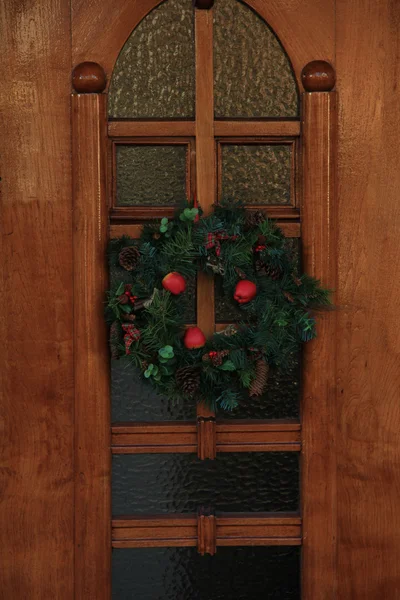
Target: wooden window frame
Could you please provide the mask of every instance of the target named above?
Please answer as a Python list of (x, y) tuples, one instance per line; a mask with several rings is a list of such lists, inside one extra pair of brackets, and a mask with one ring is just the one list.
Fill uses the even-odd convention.
[[(74, 303), (75, 325), (75, 445), (76, 467), (75, 492), (75, 530), (76, 598), (85, 598), (90, 594), (99, 599), (110, 598), (110, 551), (120, 538), (117, 529), (125, 529), (129, 540), (139, 539), (140, 519), (154, 536), (140, 538), (154, 544), (157, 516), (111, 520), (110, 486), (111, 454), (123, 448), (140, 450), (138, 444), (121, 443), (123, 435), (130, 435), (132, 423), (124, 433), (122, 424), (115, 424), (111, 430), (109, 403), (110, 392), (107, 332), (103, 320), (103, 301), (108, 279), (104, 258), (109, 232), (114, 236), (127, 231), (138, 234), (140, 225), (128, 221), (108, 227), (107, 176), (107, 133), (125, 140), (143, 136), (144, 123), (107, 121), (105, 93), (98, 89), (77, 90), (72, 99), (74, 206)], [(293, 238), (302, 234), (304, 267), (309, 273), (322, 279), (326, 285), (334, 289), (336, 282), (335, 196), (336, 96), (331, 87), (310, 89), (302, 95), (302, 121), (217, 121), (213, 120), (212, 101), (205, 93), (207, 83), (212, 86), (212, 62), (208, 48), (201, 40), (212, 33), (211, 15), (206, 11), (196, 11), (197, 88), (196, 92), (197, 122), (165, 122), (157, 135), (175, 138), (195, 135), (199, 169), (196, 174), (198, 199), (216, 197), (216, 170), (209, 158), (216, 137), (271, 136), (300, 136), (301, 168), (298, 181), (301, 187), (301, 218), (289, 223), (290, 216), (280, 216)], [(274, 432), (263, 422), (257, 422), (264, 430), (251, 431), (252, 423), (247, 421), (239, 432), (237, 423), (216, 423), (212, 429), (216, 449), (252, 446), (254, 451), (263, 451), (274, 444), (291, 444), (292, 451), (301, 451), (302, 489), (301, 515), (288, 515), (287, 519), (297, 519), (296, 523), (285, 522), (281, 525), (301, 527), (293, 538), (285, 528), (284, 535), (261, 537), (302, 542), (302, 586), (304, 598), (331, 597), (335, 586), (335, 550), (336, 514), (335, 510), (334, 395), (336, 318), (333, 312), (321, 317), (318, 338), (306, 346), (301, 409), (301, 426), (290, 432), (290, 440), (283, 439), (284, 423)], [(245, 527), (240, 535), (233, 536), (234, 544), (239, 540), (258, 543), (249, 532), (255, 521), (254, 515), (236, 517), (220, 515), (214, 524), (217, 539), (231, 539), (228, 535), (217, 536), (222, 527), (230, 525)], [(177, 441), (164, 439), (160, 445), (160, 435), (172, 432), (158, 430), (141, 434), (147, 436), (143, 445), (159, 450)], [(159, 527), (176, 527), (186, 519), (193, 532), (193, 515), (167, 517)], [(215, 319), (200, 314), (201, 325), (207, 334), (213, 331)], [(272, 520), (285, 515), (258, 515), (266, 528), (274, 526)], [(198, 419), (212, 419), (213, 415), (199, 408)], [(189, 452), (193, 450), (193, 429), (185, 433), (192, 435)], [(203, 293), (209, 296), (212, 291), (204, 287)], [(181, 529), (177, 539), (186, 539)], [(197, 538), (202, 530), (197, 521)], [(202, 203), (207, 212), (211, 205)]]

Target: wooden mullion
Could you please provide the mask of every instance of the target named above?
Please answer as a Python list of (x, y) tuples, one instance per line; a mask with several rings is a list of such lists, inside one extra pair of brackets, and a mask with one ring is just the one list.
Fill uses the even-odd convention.
[[(230, 546), (261, 545), (265, 546), (278, 545), (301, 545), (301, 520), (298, 514), (294, 513), (222, 513), (215, 516), (212, 532), (216, 546)], [(186, 515), (148, 515), (131, 517), (127, 516), (114, 518), (112, 522), (112, 547), (119, 548), (162, 547), (168, 546), (175, 547), (187, 546), (196, 547), (202, 531), (198, 529), (198, 516), (193, 514)]]
[[(305, 598), (336, 598), (336, 527), (336, 457), (335, 442), (336, 368), (335, 357), (337, 337), (335, 312), (331, 311), (320, 316), (318, 326), (318, 337), (305, 345), (304, 352), (303, 397), (301, 407), (301, 418), (303, 427), (302, 474), (302, 507), (304, 526), (304, 537), (302, 587)], [(336, 218), (337, 210), (335, 193), (337, 96), (335, 92), (303, 93), (303, 256), (305, 269), (309, 274), (322, 280), (324, 286), (335, 290), (337, 265)]]
[(195, 121), (128, 121), (123, 120), (119, 121), (110, 121), (108, 124), (108, 135), (112, 138), (120, 138), (143, 137), (147, 138), (174, 137), (195, 136)]
[[(139, 136), (148, 137), (161, 137), (166, 136), (171, 137), (190, 136), (194, 136), (196, 131), (196, 125), (195, 121), (164, 120), (166, 121), (148, 120), (115, 120), (108, 123), (108, 135), (112, 138), (126, 138)], [(295, 137), (300, 135), (300, 120), (215, 120), (213, 125), (215, 136), (227, 137), (258, 136), (265, 136), (281, 138), (290, 137)]]
[[(215, 443), (217, 452), (241, 452), (290, 451), (299, 452), (301, 448), (301, 430), (300, 423), (292, 420), (258, 421), (225, 421), (215, 423)], [(114, 424), (112, 428), (112, 453), (117, 454), (168, 453), (193, 453), (197, 451), (197, 440), (199, 423), (194, 422), (173, 422), (168, 424), (162, 423), (147, 424), (133, 423)], [(205, 420), (200, 418), (201, 423)]]
[[(136, 239), (140, 237), (142, 229), (142, 225), (139, 223), (129, 223), (133, 218), (126, 218), (121, 223), (115, 222), (115, 218), (119, 218), (111, 216), (110, 239), (120, 237), (124, 234)], [(301, 237), (301, 223), (278, 221), (277, 223), (286, 237), (291, 238), (297, 238)], [(224, 327), (220, 324), (215, 325), (217, 331)], [(163, 209), (161, 216), (168, 216)], [(162, 206), (159, 212), (161, 213)]]
[(224, 121), (218, 120), (214, 122), (214, 129), (216, 137), (235, 137), (264, 136), (279, 138), (291, 137), (300, 135), (300, 121), (280, 120), (273, 121), (263, 120), (258, 121), (248, 120), (242, 120)]
[[(195, 39), (196, 61), (196, 185), (197, 199), (203, 210), (205, 215), (209, 214), (215, 201), (215, 160), (214, 121), (213, 82), (213, 10), (195, 10)], [(214, 293), (214, 280), (203, 273), (199, 273), (197, 281), (197, 324), (208, 338), (214, 333), (215, 322)], [(197, 409), (198, 416), (207, 417), (215, 415), (201, 402)]]

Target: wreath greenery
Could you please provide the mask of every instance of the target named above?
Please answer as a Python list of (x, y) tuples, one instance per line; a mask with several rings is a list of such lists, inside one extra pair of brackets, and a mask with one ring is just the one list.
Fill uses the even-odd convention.
[[(309, 341), (316, 336), (315, 311), (330, 304), (329, 291), (321, 287), (320, 282), (305, 274), (299, 274), (293, 255), (281, 230), (261, 212), (251, 212), (233, 201), (219, 203), (211, 215), (203, 217), (201, 210), (188, 204), (179, 211), (173, 221), (163, 218), (159, 224), (145, 225), (139, 241), (127, 237), (111, 240), (109, 247), (109, 265), (124, 268), (124, 281), (115, 281), (107, 295), (106, 317), (110, 325), (110, 342), (112, 358), (126, 357), (159, 392), (174, 401), (184, 401), (189, 397), (206, 403), (214, 409), (232, 410), (245, 398), (261, 395), (266, 387), (269, 367), (283, 368), (300, 343)], [(194, 277), (199, 270), (221, 278), (224, 294), (241, 313), (240, 321), (207, 339), (197, 327), (185, 327), (185, 315), (188, 299), (185, 290), (187, 280)]]

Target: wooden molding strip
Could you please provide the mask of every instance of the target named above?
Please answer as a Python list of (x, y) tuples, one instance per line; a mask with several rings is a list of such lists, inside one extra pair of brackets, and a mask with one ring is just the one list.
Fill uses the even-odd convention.
[[(138, 224), (120, 223), (121, 224), (113, 223), (110, 227), (110, 238), (117, 238), (126, 235), (135, 239), (139, 238), (141, 234), (142, 229), (142, 225)], [(283, 232), (286, 237), (291, 238), (297, 238), (301, 237), (301, 224), (294, 222), (282, 222), (278, 221), (277, 223)]]
[[(142, 206), (114, 206), (110, 212), (110, 220), (113, 228), (116, 224), (125, 225), (139, 224), (154, 219), (160, 219), (164, 217), (172, 218), (175, 214), (176, 210), (174, 206), (156, 206), (152, 207)], [(299, 220), (300, 216), (300, 210), (291, 206), (280, 206), (250, 205), (246, 208), (251, 211), (263, 211), (270, 219), (295, 220)]]
[[(200, 525), (201, 518), (193, 514), (183, 515), (161, 515), (138, 517), (117, 517), (112, 520), (112, 547), (118, 548), (165, 547), (180, 547), (185, 546), (198, 547), (201, 553), (205, 552), (212, 553), (216, 546), (293, 545), (301, 545), (301, 518), (295, 513), (222, 513), (210, 519), (204, 516)], [(206, 528), (205, 519), (209, 521)]]
[(197, 518), (197, 547), (199, 554), (203, 555), (207, 554), (212, 555), (216, 554), (217, 536), (216, 518), (214, 514), (209, 514), (203, 507), (199, 512)]
[[(108, 122), (108, 134), (110, 138), (158, 137), (194, 137), (196, 133), (196, 121), (139, 121), (117, 120)], [(214, 121), (214, 135), (218, 137), (296, 137), (300, 135), (300, 121), (238, 121)]]
[(300, 135), (300, 121), (214, 121), (214, 128), (215, 136), (220, 137), (256, 137), (260, 136), (267, 137), (296, 137)]
[(214, 443), (209, 438), (204, 439), (205, 434), (196, 422), (171, 422), (167, 424), (147, 423), (138, 423), (114, 424), (112, 428), (112, 454), (173, 453), (193, 453), (202, 451), (200, 458), (205, 458), (206, 453), (215, 456), (215, 452), (233, 452), (290, 451), (299, 452), (301, 448), (301, 427), (298, 422), (289, 420), (263, 421), (214, 421), (199, 417), (205, 424), (210, 423), (215, 430), (216, 447), (212, 446), (207, 449), (203, 446)]
[[(318, 337), (304, 346), (304, 365), (302, 412), (303, 436), (304, 442), (302, 454), (302, 497), (304, 532), (302, 587), (304, 598), (334, 598), (336, 594), (337, 527), (336, 520), (336, 461), (335, 438), (336, 417), (335, 413), (337, 380), (336, 371), (336, 352), (337, 346), (336, 311), (328, 311), (318, 318)], [(324, 287), (336, 290), (337, 252), (336, 154), (337, 92), (303, 93), (302, 105), (303, 195), (303, 257), (305, 272), (321, 280)]]
[(74, 250), (74, 352), (75, 396), (75, 560), (76, 569), (75, 598), (85, 598), (89, 589), (91, 596), (100, 600), (110, 597), (110, 578), (111, 564), (109, 551), (110, 531), (107, 523), (111, 501), (110, 476), (110, 386), (108, 354), (106, 350), (108, 335), (103, 316), (104, 294), (108, 286), (108, 275), (104, 258), (106, 254), (108, 226), (108, 210), (106, 198), (106, 96), (102, 94), (72, 94), (72, 114), (74, 230), (73, 234)]
[(112, 138), (147, 137), (195, 137), (195, 121), (128, 121), (122, 120), (120, 121), (109, 121), (108, 126), (108, 135)]

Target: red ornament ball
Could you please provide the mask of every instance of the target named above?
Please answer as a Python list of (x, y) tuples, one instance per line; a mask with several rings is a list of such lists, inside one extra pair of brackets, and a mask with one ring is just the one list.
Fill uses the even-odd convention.
[(184, 292), (186, 288), (186, 282), (183, 276), (176, 272), (171, 272), (164, 277), (162, 281), (162, 286), (168, 291), (174, 295), (178, 295)]
[(255, 284), (248, 280), (240, 280), (236, 286), (234, 295), (234, 299), (240, 304), (244, 304), (249, 302), (255, 297), (257, 292), (257, 288)]
[(186, 348), (191, 349), (200, 348), (204, 346), (206, 342), (206, 338), (200, 328), (193, 326), (195, 327), (190, 327), (186, 330), (183, 341)]

